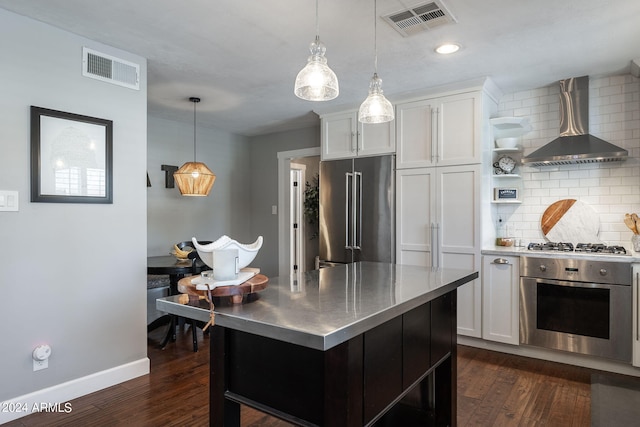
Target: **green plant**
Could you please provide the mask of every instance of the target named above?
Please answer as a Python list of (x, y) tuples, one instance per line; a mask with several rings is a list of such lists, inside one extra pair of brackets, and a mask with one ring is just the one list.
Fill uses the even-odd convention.
[(311, 183), (308, 180), (305, 185), (304, 200), (304, 215), (308, 224), (311, 226), (313, 231), (310, 238), (311, 240), (319, 236), (319, 174), (316, 173)]

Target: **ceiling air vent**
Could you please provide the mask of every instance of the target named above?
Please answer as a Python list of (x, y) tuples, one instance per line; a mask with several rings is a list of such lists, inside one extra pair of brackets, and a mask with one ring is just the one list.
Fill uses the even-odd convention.
[(395, 12), (384, 16), (383, 17), (392, 27), (405, 37), (421, 32), (429, 30), (438, 26), (455, 23), (456, 21), (452, 14), (449, 12), (441, 1), (431, 1), (400, 11)]
[(83, 76), (91, 78), (137, 90), (139, 90), (139, 79), (140, 65), (127, 61), (83, 47), (83, 51), (82, 72)]

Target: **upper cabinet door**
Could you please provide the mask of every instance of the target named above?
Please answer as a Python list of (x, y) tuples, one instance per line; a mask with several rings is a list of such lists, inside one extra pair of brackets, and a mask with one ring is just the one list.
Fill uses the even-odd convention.
[(357, 128), (355, 115), (351, 112), (326, 115), (321, 118), (321, 132), (322, 160), (356, 157), (357, 149)]
[(396, 105), (396, 129), (397, 151), (396, 165), (397, 169), (413, 168), (435, 166), (435, 144), (437, 128), (435, 119), (437, 110), (433, 100), (423, 100)]
[(479, 91), (411, 102), (397, 105), (397, 112), (397, 169), (436, 166), (445, 166), (481, 163), (481, 99)]
[(322, 160), (349, 158), (361, 156), (369, 156), (395, 153), (395, 121), (378, 124), (363, 124), (357, 121), (357, 110), (343, 113), (328, 114), (321, 117), (321, 130)]
[(396, 149), (395, 138), (395, 120), (389, 122), (374, 124), (365, 124), (358, 122), (358, 147), (357, 145), (358, 156), (366, 156), (388, 154), (394, 154)]
[(438, 123), (437, 164), (443, 166), (481, 163), (481, 131), (482, 127), (481, 106), (481, 98), (478, 92), (448, 96), (439, 100), (438, 109)]

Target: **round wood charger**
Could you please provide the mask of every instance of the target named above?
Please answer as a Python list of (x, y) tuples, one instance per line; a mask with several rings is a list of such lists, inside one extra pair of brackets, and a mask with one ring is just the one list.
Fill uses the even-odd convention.
[[(232, 302), (236, 304), (242, 302), (244, 295), (251, 294), (262, 290), (266, 288), (269, 280), (267, 276), (261, 274), (257, 274), (248, 280), (238, 285), (217, 287), (210, 292), (213, 297), (231, 297)], [(195, 285), (191, 283), (192, 278), (199, 276), (189, 276), (179, 280), (178, 285), (178, 289), (179, 293), (208, 297), (208, 292), (204, 290), (197, 290)]]

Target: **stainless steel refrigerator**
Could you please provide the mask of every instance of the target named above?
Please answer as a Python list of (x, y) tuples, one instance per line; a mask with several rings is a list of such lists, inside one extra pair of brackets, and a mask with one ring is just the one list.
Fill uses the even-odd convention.
[(324, 161), (320, 162), (320, 209), (320, 227), (319, 256), (321, 264), (325, 266), (334, 263), (347, 263), (363, 261), (395, 262), (395, 155)]

